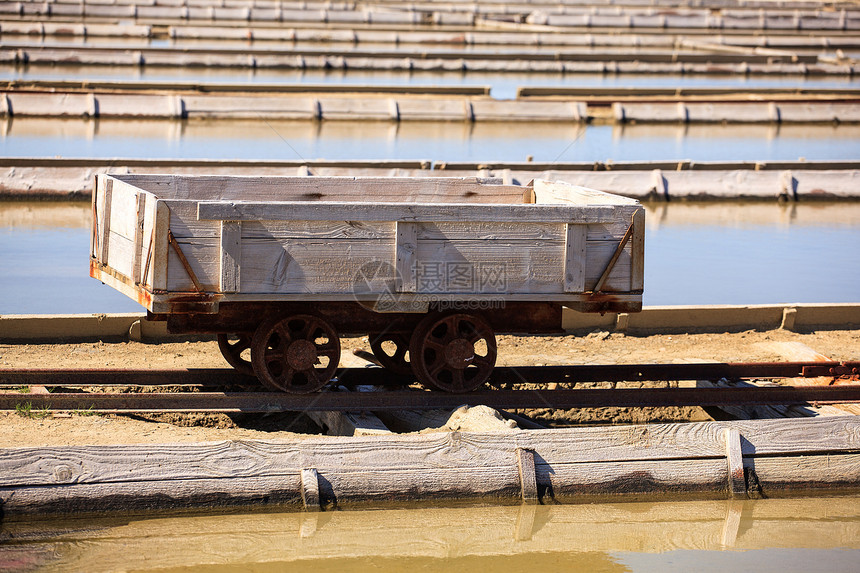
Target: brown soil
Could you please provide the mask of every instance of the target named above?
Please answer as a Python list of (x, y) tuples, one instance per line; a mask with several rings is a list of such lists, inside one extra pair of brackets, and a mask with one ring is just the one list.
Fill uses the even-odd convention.
[[(628, 336), (618, 333), (596, 332), (583, 336), (499, 336), (499, 366), (530, 365), (705, 361), (775, 361), (784, 360), (769, 342), (800, 342), (835, 360), (860, 360), (860, 330), (826, 331), (803, 334), (776, 330), (765, 332), (750, 331), (742, 333)], [(161, 443), (199, 441), (296, 438), (318, 432), (319, 428), (303, 414), (229, 416), (222, 414), (173, 414), (137, 416), (91, 415), (78, 414), (66, 415), (38, 412), (27, 416), (16, 413), (0, 413), (0, 447), (48, 445), (127, 443)], [(113, 343), (98, 342), (77, 344), (12, 345), (0, 343), (0, 368), (51, 367), (80, 368), (129, 367), (142, 368), (215, 368), (227, 366), (214, 342), (194, 342), (151, 344), (129, 342)], [(708, 420), (709, 416), (700, 408), (598, 408), (559, 411), (533, 410), (525, 413), (544, 423), (554, 426), (587, 423), (624, 423)], [(343, 363), (348, 366), (362, 364), (348, 351), (357, 348), (369, 349), (366, 339), (343, 339)]]

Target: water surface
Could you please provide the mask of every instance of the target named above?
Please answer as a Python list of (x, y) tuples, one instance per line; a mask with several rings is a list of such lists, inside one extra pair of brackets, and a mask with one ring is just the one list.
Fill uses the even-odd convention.
[(854, 572), (860, 555), (860, 497), (571, 505), (355, 510), (315, 513), (251, 513), (189, 517), (150, 517), (3, 523), (0, 527), (0, 565), (6, 560), (8, 571), (87, 571), (93, 573), (112, 571), (309, 571), (342, 573), (352, 571), (594, 571), (598, 572), (747, 571), (788, 573), (813, 571)]
[(556, 122), (489, 122), (283, 121), (259, 119), (237, 120), (101, 120), (33, 118), (17, 118), (0, 122), (0, 156), (10, 157), (189, 158), (265, 160), (360, 159), (418, 159), (444, 161), (525, 161), (529, 155), (536, 161), (554, 162), (577, 161), (630, 161), (690, 159), (700, 161), (849, 160), (860, 158), (860, 124), (774, 125), (605, 125)]
[(27, 80), (71, 79), (90, 80), (218, 82), (298, 84), (381, 85), (425, 85), (490, 86), (493, 98), (510, 99), (516, 97), (517, 88), (522, 86), (571, 87), (729, 87), (741, 90), (749, 88), (860, 88), (860, 79), (840, 76), (799, 76), (750, 75), (608, 74), (589, 73), (571, 74), (532, 72), (527, 73), (387, 71), (381, 70), (298, 70), (215, 68), (179, 68), (116, 66), (55, 66), (31, 65), (24, 67), (0, 65), (0, 80), (22, 79)]

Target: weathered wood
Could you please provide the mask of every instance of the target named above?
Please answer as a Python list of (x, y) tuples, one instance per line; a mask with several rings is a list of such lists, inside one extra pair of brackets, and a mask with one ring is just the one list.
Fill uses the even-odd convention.
[(359, 203), (348, 205), (332, 202), (317, 202), (295, 201), (290, 202), (272, 201), (261, 202), (246, 201), (218, 202), (205, 200), (198, 203), (198, 219), (203, 220), (273, 221), (284, 220), (330, 221), (335, 220), (399, 221), (429, 222), (466, 220), (480, 222), (535, 222), (539, 223), (575, 221), (585, 223), (610, 223), (616, 216), (615, 210), (610, 207), (594, 205), (562, 205), (556, 204), (534, 205), (490, 205), (414, 203)]
[(731, 497), (739, 497), (745, 495), (746, 491), (746, 482), (744, 474), (740, 432), (735, 428), (728, 428), (723, 431), (726, 449), (726, 454), (728, 465), (728, 488)]
[(360, 472), (376, 468), (412, 470), (428, 467), (464, 470), (471, 467), (515, 467), (514, 451), (519, 448), (535, 451), (540, 457), (539, 468), (586, 463), (613, 463), (683, 459), (714, 459), (722, 466), (723, 485), (727, 477), (725, 428), (736, 428), (744, 438), (741, 445), (743, 456), (793, 455), (814, 452), (850, 452), (860, 450), (860, 420), (853, 416), (793, 420), (761, 420), (564, 429), (559, 430), (474, 433), (468, 432), (381, 436), (370, 438), (339, 438), (319, 437), (290, 441), (252, 441), (191, 444), (14, 448), (0, 450), (0, 487), (55, 485), (62, 474), (62, 483), (103, 483), (108, 482), (224, 478), (294, 474), (304, 467), (314, 467), (320, 472)]
[[(146, 203), (150, 195), (144, 192), (137, 192), (137, 223), (134, 232), (134, 238), (132, 272), (131, 279), (136, 284), (140, 284), (144, 278), (142, 265), (145, 264), (144, 243), (144, 230), (146, 214)], [(153, 196), (150, 200), (154, 200)]]
[(413, 293), (417, 291), (417, 248), (418, 240), (416, 223), (396, 222), (395, 251), (395, 261), (396, 281), (395, 288), (397, 292), (409, 292)]
[(520, 479), (521, 495), (523, 501), (528, 504), (537, 504), (539, 500), (535, 470), (535, 465), (534, 452), (520, 448), (516, 450), (517, 456), (517, 461)]
[(149, 282), (154, 290), (166, 290), (168, 282), (169, 248), (168, 239), (168, 232), (170, 228), (171, 220), (171, 215), (170, 210), (164, 201), (158, 200), (155, 204), (155, 214), (152, 233), (153, 254), (152, 275)]
[(112, 192), (114, 181), (108, 177), (104, 184), (102, 208), (102, 214), (98, 221), (101, 226), (100, 243), (101, 247), (99, 257), (99, 261), (103, 264), (108, 264), (109, 248), (109, 240), (112, 204)]
[(642, 291), (644, 288), (644, 277), (645, 273), (644, 269), (645, 251), (645, 213), (644, 209), (638, 209), (633, 216), (633, 234), (631, 246), (631, 264), (630, 291)]
[(564, 292), (582, 292), (585, 290), (586, 268), (585, 270), (587, 236), (588, 226), (568, 223), (566, 226), (567, 236), (564, 263)]
[(301, 497), (304, 508), (310, 511), (315, 511), (320, 509), (320, 503), (319, 480), (318, 472), (314, 469), (302, 469), (300, 474), (301, 478)]
[[(641, 290), (630, 293), (634, 255), (642, 257), (641, 242), (618, 249), (631, 217), (642, 211), (637, 202), (566, 184), (535, 183), (542, 191), (537, 204), (524, 203), (523, 187), (497, 184), (497, 180), (464, 178), (246, 177), (122, 175), (104, 178), (113, 182), (114, 212), (109, 221), (116, 234), (133, 242), (114, 241), (117, 252), (107, 260), (111, 269), (125, 276), (134, 276), (157, 292), (141, 293), (132, 283), (119, 289), (159, 313), (171, 313), (171, 293), (200, 291), (223, 294), (223, 301), (282, 300), (309, 296), (318, 301), (362, 298), (370, 302), (399, 291), (399, 301), (412, 306), (415, 297), (426, 294), (575, 303), (603, 277), (605, 293), (614, 293), (617, 305), (628, 305), (622, 299), (641, 300)], [(132, 218), (128, 197), (138, 198), (142, 192), (156, 197), (154, 217), (147, 198)], [(430, 303), (423, 299), (405, 311), (418, 312)], [(371, 272), (370, 265), (390, 265), (388, 273)], [(167, 234), (176, 238), (168, 247)], [(611, 273), (604, 271), (615, 260)], [(437, 194), (430, 202), (425, 194)], [(140, 229), (140, 213), (146, 214)]]
[(221, 221), (220, 260), (220, 292), (240, 292), (241, 278), (242, 254), (241, 245), (242, 223), (233, 221)]
[[(472, 177), (296, 177), (273, 177), (200, 175), (196, 176), (135, 174), (121, 176), (122, 180), (151, 192), (164, 199), (177, 199), (223, 201), (328, 202), (464, 203), (469, 204), (522, 204), (522, 187), (514, 185), (501, 185), (501, 180)], [(373, 219), (354, 217), (343, 220)]]

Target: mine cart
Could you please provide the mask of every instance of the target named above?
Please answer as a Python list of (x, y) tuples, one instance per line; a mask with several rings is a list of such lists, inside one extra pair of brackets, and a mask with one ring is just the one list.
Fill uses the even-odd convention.
[(414, 377), (427, 387), (452, 392), (471, 391), (488, 381), (496, 361), (496, 333), (561, 333), (563, 307), (592, 313), (640, 311), (643, 288), (644, 209), (634, 200), (568, 184), (536, 180), (525, 186), (503, 184), (496, 179), (454, 178), (252, 177), (145, 175), (97, 175), (94, 192), (90, 274), (144, 305), (151, 320), (165, 320), (170, 333), (216, 334), (225, 359), (238, 370), (255, 375), (267, 388), (300, 393), (316, 391), (333, 379), (340, 357), (340, 335), (368, 335), (376, 359), (389, 370)]

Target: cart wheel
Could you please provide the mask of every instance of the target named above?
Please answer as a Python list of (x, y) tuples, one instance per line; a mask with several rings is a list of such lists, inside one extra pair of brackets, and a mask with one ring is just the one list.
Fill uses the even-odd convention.
[(323, 319), (313, 315), (302, 314), (265, 322), (257, 329), (252, 342), (252, 362), (254, 371), (264, 386), (273, 390), (294, 393), (311, 393), (325, 386), (333, 376), (338, 366), (340, 355), (340, 340), (332, 325)]
[(487, 322), (478, 316), (460, 313), (430, 315), (419, 324), (412, 336), (410, 343), (410, 354), (412, 367), (417, 378), (425, 387), (434, 388), (448, 392), (461, 393), (477, 389), (488, 380), (494, 367), (497, 355), (497, 348), (494, 332)]
[(409, 334), (402, 332), (387, 332), (385, 333), (372, 333), (368, 334), (369, 342), (374, 355), (383, 367), (392, 372), (401, 375), (412, 375), (413, 371), (410, 363), (406, 355), (409, 350)]
[(249, 333), (231, 334), (218, 333), (217, 336), (218, 345), (221, 352), (226, 361), (239, 373), (251, 376), (255, 375), (249, 353), (247, 358), (242, 354), (246, 351), (250, 351), (253, 335)]

